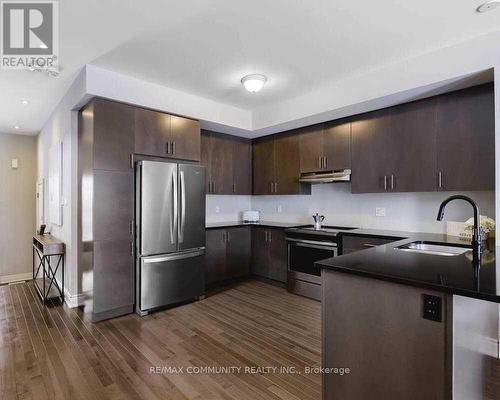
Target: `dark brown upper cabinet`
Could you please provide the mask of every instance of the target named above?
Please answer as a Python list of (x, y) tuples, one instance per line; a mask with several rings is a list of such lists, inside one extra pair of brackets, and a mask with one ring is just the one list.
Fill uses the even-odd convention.
[(249, 195), (252, 189), (251, 183), (252, 177), (251, 143), (249, 140), (209, 131), (202, 131), (202, 137), (201, 164), (207, 166), (207, 193), (214, 194), (226, 194)]
[(177, 116), (171, 116), (171, 134), (172, 148), (170, 157), (172, 158), (196, 161), (200, 161), (200, 125), (199, 121), (194, 120)]
[(311, 190), (310, 185), (304, 185), (299, 182), (300, 172), (300, 144), (298, 135), (291, 132), (276, 135), (266, 138), (255, 140), (253, 146), (253, 174), (254, 188), (253, 193), (257, 195), (280, 194), (310, 194)]
[(323, 124), (319, 124), (295, 130), (299, 136), (300, 158), (300, 172), (313, 172), (322, 170), (323, 143)]
[(470, 190), (495, 190), (495, 132), (494, 88), (493, 84), (486, 84), (437, 97), (437, 172), (438, 190), (447, 191)]
[(390, 128), (392, 123), (390, 110), (386, 109), (363, 115), (352, 122), (352, 162), (351, 189), (353, 193), (361, 193), (365, 192), (374, 193), (387, 191), (388, 184), (387, 180), (387, 176), (390, 172), (389, 166), (391, 155), (387, 147), (391, 142)]
[(433, 99), (410, 103), (366, 114), (352, 124), (352, 192), (356, 193), (371, 192), (405, 192), (432, 191), (436, 190), (436, 163), (435, 159), (436, 149), (436, 112), (435, 103)]
[(300, 150), (300, 172), (302, 173), (333, 170), (350, 169), (351, 165), (351, 123), (344, 121), (333, 121), (324, 124), (320, 124), (300, 129), (296, 131), (299, 136)]
[(356, 118), (352, 124), (352, 193), (385, 192), (416, 192), (468, 190), (494, 190), (494, 102), (492, 85), (484, 85), (364, 114)]
[(336, 170), (351, 169), (351, 122), (334, 122), (325, 123), (323, 133), (323, 168), (327, 170)]
[(185, 118), (179, 117), (156, 111), (139, 108), (135, 108), (135, 153), (153, 156), (164, 157), (187, 160), (200, 161), (200, 131), (199, 122)]
[(253, 194), (258, 195), (274, 194), (274, 180), (275, 182), (274, 168), (275, 163), (274, 156), (274, 137), (267, 137), (269, 138), (258, 139), (253, 142)]
[(93, 169), (116, 171), (126, 171), (130, 170), (130, 157), (134, 150), (134, 120), (133, 107), (124, 104), (102, 99), (95, 99), (81, 112), (89, 114), (93, 112)]

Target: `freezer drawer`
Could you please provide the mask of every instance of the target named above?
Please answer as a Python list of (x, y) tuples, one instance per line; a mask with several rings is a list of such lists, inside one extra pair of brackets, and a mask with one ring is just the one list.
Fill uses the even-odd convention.
[(139, 258), (138, 271), (138, 312), (142, 313), (155, 308), (166, 306), (192, 299), (203, 294), (204, 290), (204, 249), (200, 250), (181, 252), (164, 255)]

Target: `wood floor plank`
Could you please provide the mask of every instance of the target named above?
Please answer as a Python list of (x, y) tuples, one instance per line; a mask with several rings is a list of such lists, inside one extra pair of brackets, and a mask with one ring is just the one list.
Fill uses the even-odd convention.
[[(244, 372), (245, 367), (302, 367), (319, 364), (320, 354), (319, 303), (292, 295), (281, 289), (259, 282), (251, 281), (228, 288), (201, 301), (161, 311), (142, 318), (135, 314), (95, 324), (90, 322), (81, 309), (71, 309), (64, 305), (42, 306), (30, 282), (12, 286), (0, 286), (0, 399), (142, 400), (254, 400), (320, 400), (320, 381), (315, 377), (282, 373)], [(217, 370), (217, 367), (240, 367), (242, 372)], [(161, 370), (162, 367), (184, 367), (183, 371)], [(160, 371), (151, 371), (158, 366)]]

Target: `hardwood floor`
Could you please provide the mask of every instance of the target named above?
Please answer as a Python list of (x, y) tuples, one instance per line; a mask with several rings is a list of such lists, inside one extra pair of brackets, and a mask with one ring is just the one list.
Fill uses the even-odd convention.
[[(318, 374), (295, 374), (292, 369), (302, 372), (307, 366), (320, 366), (320, 303), (290, 294), (283, 289), (255, 281), (240, 284), (198, 302), (163, 311), (141, 318), (135, 314), (95, 324), (90, 323), (79, 309), (70, 309), (65, 306), (42, 307), (30, 282), (0, 287), (0, 400), (18, 399), (200, 399), (255, 399), (320, 400), (321, 378)], [(244, 367), (287, 367), (288, 371), (245, 371)], [(242, 371), (203, 371), (202, 367), (241, 367)], [(183, 371), (164, 371), (168, 367), (184, 367)]]

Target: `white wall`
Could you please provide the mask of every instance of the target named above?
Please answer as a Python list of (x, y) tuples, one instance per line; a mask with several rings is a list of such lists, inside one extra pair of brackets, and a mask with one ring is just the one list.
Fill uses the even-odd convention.
[(252, 196), (215, 195), (206, 195), (206, 219), (207, 223), (219, 222), (238, 221), (242, 220), (242, 212), (251, 209), (251, 200)]
[[(35, 232), (36, 222), (35, 218), (36, 168), (36, 137), (18, 135), (0, 134), (0, 226), (2, 230), (0, 237), (0, 283), (31, 278), (32, 270), (32, 236)], [(11, 158), (18, 158), (18, 169), (11, 169)]]
[[(50, 225), (47, 217), (47, 227), (55, 237), (66, 243), (66, 253), (65, 286), (67, 299), (70, 304), (75, 300), (79, 291), (79, 281), (77, 263), (77, 183), (77, 158), (78, 112), (74, 108), (85, 96), (85, 71), (82, 71), (43, 127), (38, 137), (38, 179), (44, 178), (47, 182), (49, 169), (49, 162), (48, 157), (51, 146), (59, 141), (63, 142), (63, 155), (62, 188), (63, 211), (62, 226)], [(48, 202), (45, 202), (45, 215), (48, 216)], [(59, 274), (57, 279), (61, 279)]]
[[(312, 223), (311, 215), (318, 212), (326, 217), (325, 224), (351, 226), (366, 228), (397, 230), (417, 232), (445, 233), (446, 229), (445, 222), (437, 222), (436, 218), (439, 205), (443, 199), (455, 193), (447, 192), (407, 193), (354, 194), (350, 193), (350, 183), (335, 183), (337, 184), (312, 185), (312, 195), (278, 196), (240, 196), (207, 196), (207, 222), (241, 220), (241, 210), (251, 209), (260, 211), (262, 220), (282, 222)], [(476, 201), (479, 205), (482, 215), (495, 216), (495, 193), (492, 191), (464, 193)], [(446, 207), (445, 220), (464, 221), (472, 216), (472, 210), (468, 204), (461, 202), (457, 202)], [(375, 207), (386, 207), (386, 217), (375, 217)], [(218, 214), (215, 209), (217, 205), (221, 208)], [(281, 206), (282, 211), (278, 213), (278, 206)]]

